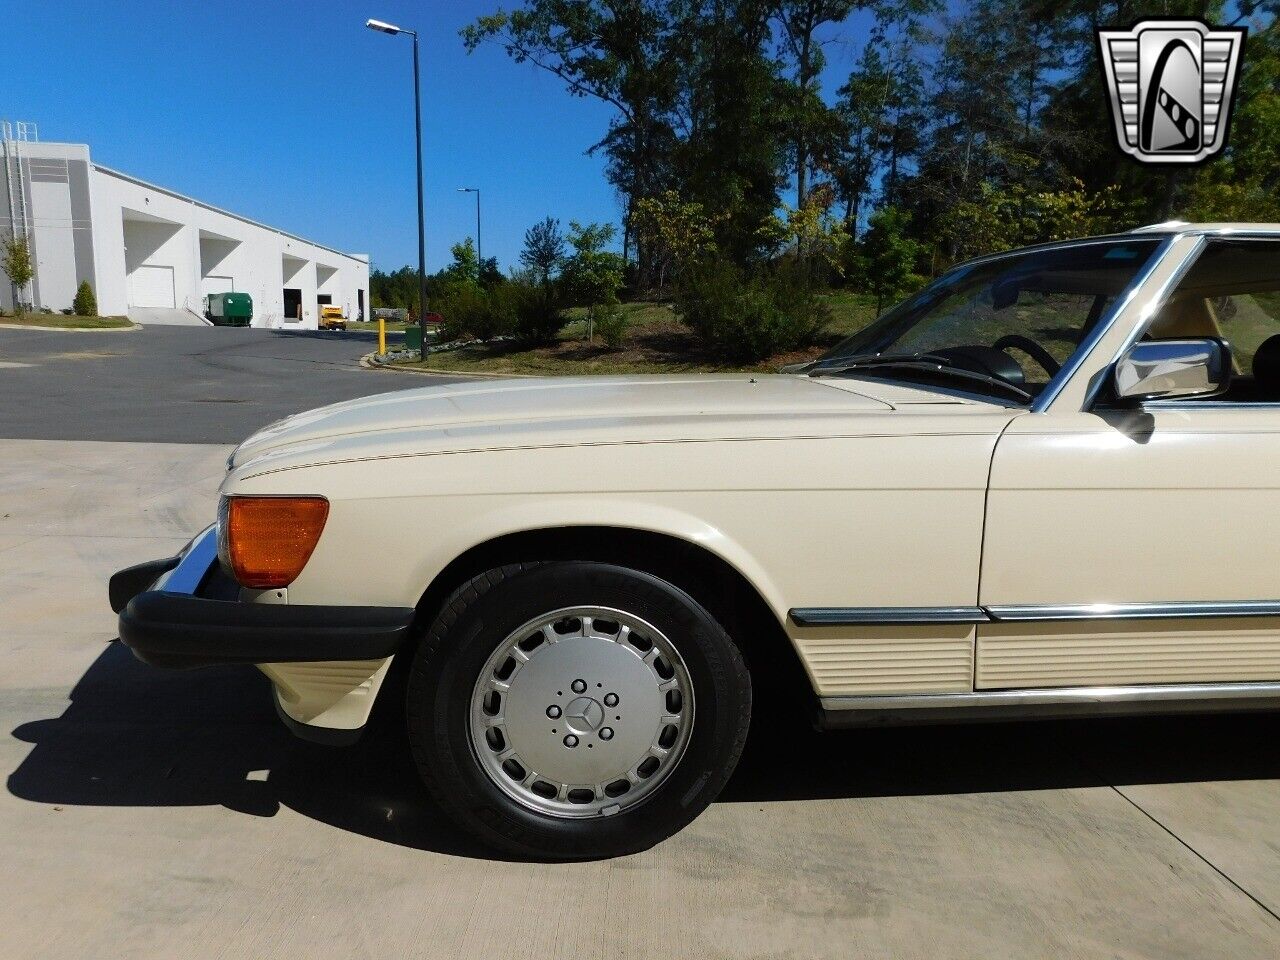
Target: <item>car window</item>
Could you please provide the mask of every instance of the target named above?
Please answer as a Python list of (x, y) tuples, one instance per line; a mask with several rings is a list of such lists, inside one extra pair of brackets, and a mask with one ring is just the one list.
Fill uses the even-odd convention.
[[(1060, 365), (1065, 362), (1077, 346), (1091, 315), (1101, 314), (1114, 298), (1109, 293), (1096, 295), (1048, 291), (1022, 291), (1015, 303), (1003, 308), (996, 307), (990, 287), (982, 289), (977, 297), (952, 296), (942, 303), (932, 324), (918, 326), (898, 341), (897, 347), (910, 351), (933, 351), (971, 340), (993, 344), (1009, 336), (1029, 336), (1046, 349)], [(1042, 369), (1028, 363), (1029, 357), (1015, 346), (1010, 348), (1029, 379), (1044, 378)]]
[(1203, 398), (1203, 402), (1280, 402), (1280, 242), (1253, 240), (1211, 240), (1153, 321), (1142, 339), (1147, 340), (1216, 337), (1227, 340), (1232, 352), (1233, 382), (1229, 391), (1216, 397)]
[(1127, 238), (1036, 248), (959, 266), (831, 350), (816, 363), (819, 370), (849, 364), (852, 375), (910, 379), (923, 376), (920, 364), (887, 362), (897, 359), (924, 358), (955, 369), (997, 378), (1015, 386), (1024, 397), (1038, 395), (1078, 349), (1084, 339), (1135, 280), (1160, 246), (1160, 238)]

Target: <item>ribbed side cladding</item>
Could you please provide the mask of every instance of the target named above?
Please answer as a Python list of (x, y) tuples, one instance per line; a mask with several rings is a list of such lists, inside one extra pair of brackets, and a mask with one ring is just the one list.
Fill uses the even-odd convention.
[(972, 690), (973, 662), (973, 627), (968, 625), (904, 625), (797, 629), (795, 640), (820, 696), (960, 692)]
[(978, 690), (1031, 687), (1280, 680), (1280, 618), (1237, 619), (1150, 621), (1089, 621), (1054, 623), (984, 623), (979, 632), (976, 683)]

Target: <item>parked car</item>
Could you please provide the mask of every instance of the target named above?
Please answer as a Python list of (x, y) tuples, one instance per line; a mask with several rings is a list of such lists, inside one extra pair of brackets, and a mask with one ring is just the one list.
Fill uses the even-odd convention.
[(955, 268), (816, 361), (790, 374), (575, 378), (459, 383), (363, 398), (292, 416), (253, 435), (231, 455), (215, 522), (177, 556), (118, 573), (110, 585), (121, 637), (142, 660), (166, 667), (252, 662), (272, 680), (281, 718), (303, 737), (348, 742), (365, 725), (377, 696), (403, 697), (413, 757), (430, 792), (462, 828), (511, 853), (559, 859), (639, 851), (689, 824), (723, 789), (744, 746), (755, 690), (775, 715), (809, 710), (822, 728), (893, 722), (1272, 708), (1280, 705), (1280, 543), (1271, 524), (1280, 507), (1280, 225), (1166, 226), (985, 256)]

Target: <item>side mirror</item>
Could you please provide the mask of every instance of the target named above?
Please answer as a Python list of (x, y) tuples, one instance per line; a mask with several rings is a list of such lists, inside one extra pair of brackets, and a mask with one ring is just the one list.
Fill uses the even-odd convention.
[(1136, 401), (1185, 397), (1210, 397), (1224, 392), (1229, 388), (1231, 372), (1230, 347), (1219, 339), (1205, 338), (1140, 342), (1132, 347), (1118, 360), (1113, 369), (1112, 379), (1115, 397), (1120, 400)]

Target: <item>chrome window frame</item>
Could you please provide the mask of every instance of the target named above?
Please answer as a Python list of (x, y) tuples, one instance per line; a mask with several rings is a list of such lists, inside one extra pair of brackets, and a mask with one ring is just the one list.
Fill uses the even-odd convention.
[[(1139, 310), (1132, 329), (1106, 362), (1095, 369), (1092, 382), (1088, 385), (1081, 406), (1082, 412), (1095, 409), (1107, 373), (1150, 327), (1163, 307), (1212, 240), (1220, 239), (1280, 242), (1280, 229), (1244, 229), (1229, 227), (1198, 228), (1188, 227), (1171, 231), (1144, 271), (1140, 281), (1132, 285), (1124, 303), (1111, 311), (1104, 321), (1099, 323), (1087, 341), (1073, 357), (1071, 377), (1055, 378), (1037, 398), (1031, 409), (1035, 413), (1046, 413), (1074, 376), (1079, 374), (1102, 340), (1124, 313), (1135, 307)], [(1148, 292), (1145, 288), (1151, 275), (1178, 241), (1190, 237), (1196, 241), (1169, 277)], [(1136, 409), (1204, 408), (1206, 401), (1173, 399), (1166, 401), (1154, 400), (1138, 405)], [(1280, 403), (1272, 401), (1263, 403), (1213, 403), (1212, 410), (1280, 408)], [(1132, 233), (1149, 235), (1157, 231), (1140, 228)]]
[[(1119, 318), (1129, 310), (1146, 288), (1150, 277), (1165, 260), (1174, 244), (1182, 237), (1183, 233), (1173, 233), (1166, 236), (1128, 287), (1089, 333), (1068, 360), (1029, 406), (1030, 413), (1047, 413), (1067, 386), (1081, 370), (1096, 351), (1100, 343), (1112, 329)], [(1151, 231), (1137, 235), (1145, 239), (1153, 235)], [(1135, 234), (1122, 234), (1121, 237), (1133, 237)], [(1113, 235), (1104, 239), (1112, 240)]]

